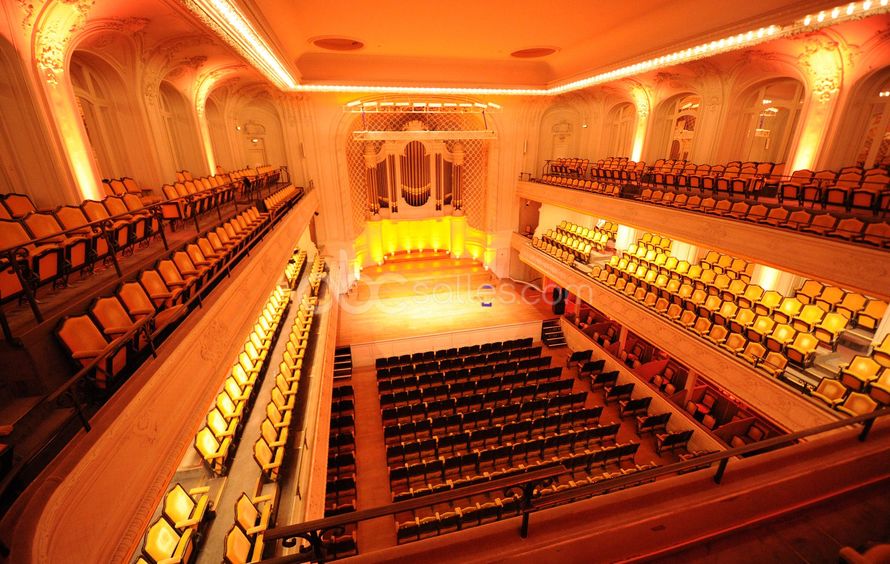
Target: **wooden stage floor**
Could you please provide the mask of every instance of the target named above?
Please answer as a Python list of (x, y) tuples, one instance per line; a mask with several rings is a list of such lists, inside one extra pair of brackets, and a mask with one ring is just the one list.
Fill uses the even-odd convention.
[[(363, 269), (359, 283), (348, 293), (341, 297), (337, 345), (344, 345), (437, 334), (460, 330), (477, 329), (541, 320), (553, 317), (550, 307), (534, 289), (508, 280), (502, 281), (485, 269), (482, 264), (471, 259), (454, 259), (444, 252), (425, 252), (389, 259), (383, 266)], [(491, 301), (491, 307), (482, 307), (483, 298)]]

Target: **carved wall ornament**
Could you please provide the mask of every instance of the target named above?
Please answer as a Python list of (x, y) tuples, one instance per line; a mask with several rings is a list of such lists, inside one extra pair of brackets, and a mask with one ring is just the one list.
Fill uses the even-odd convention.
[(806, 41), (804, 48), (798, 57), (799, 65), (809, 76), (813, 94), (820, 103), (827, 103), (839, 91), (842, 78), (843, 62), (837, 42), (819, 38), (811, 38)]
[(57, 85), (61, 74), (64, 70), (64, 65), (65, 55), (63, 46), (56, 42), (49, 42), (40, 48), (36, 58), (37, 64), (47, 83), (53, 86)]

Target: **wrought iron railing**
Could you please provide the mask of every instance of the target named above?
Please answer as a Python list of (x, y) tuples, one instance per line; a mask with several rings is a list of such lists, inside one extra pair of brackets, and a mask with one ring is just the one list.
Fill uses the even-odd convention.
[[(530, 517), (533, 513), (616, 490), (652, 481), (665, 476), (707, 469), (716, 463), (717, 467), (713, 477), (715, 484), (720, 485), (732, 459), (798, 443), (801, 439), (861, 424), (858, 440), (865, 441), (876, 419), (890, 415), (890, 407), (880, 410), (722, 451), (706, 454), (676, 463), (644, 470), (552, 493), (541, 494), (540, 490), (568, 471), (556, 463), (551, 467), (485, 483), (364, 510), (306, 522), (276, 527), (265, 532), (264, 539), (267, 545), (274, 545), (277, 556), (263, 560), (263, 564), (282, 564), (296, 562), (324, 562), (337, 559), (329, 554), (324, 536), (342, 534), (347, 525), (355, 525), (363, 521), (442, 504), (448, 504), (482, 494), (501, 492), (508, 496), (515, 491), (519, 496), (520, 536), (524, 538), (529, 534)], [(299, 550), (289, 554), (281, 554), (285, 550), (299, 546)]]

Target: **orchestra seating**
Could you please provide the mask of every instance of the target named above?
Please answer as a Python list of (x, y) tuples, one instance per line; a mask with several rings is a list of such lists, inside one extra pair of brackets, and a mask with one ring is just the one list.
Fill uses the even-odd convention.
[[(617, 436), (622, 423), (601, 423), (604, 405), (586, 406), (588, 392), (575, 392), (575, 378), (565, 379), (562, 368), (554, 365), (529, 338), (380, 358), (375, 363), (393, 502), (398, 502), (458, 489), (560, 464), (569, 470), (552, 485), (539, 489), (541, 496), (654, 467), (658, 464), (635, 465), (634, 459), (641, 445), (638, 441), (620, 442)], [(519, 496), (494, 497), (473, 497), (446, 506), (442, 504), (397, 518), (396, 533), (400, 544), (501, 519), (520, 513)], [(646, 417), (652, 397), (633, 397), (634, 384), (620, 384), (613, 377), (599, 393), (606, 404), (616, 400), (621, 418)], [(594, 381), (603, 372), (603, 361), (589, 361), (591, 351), (579, 351), (566, 360)], [(663, 423), (640, 424), (643, 431), (664, 430), (668, 419), (660, 416)], [(685, 450), (686, 442), (674, 440), (664, 450)], [(653, 436), (653, 450), (660, 447)]]

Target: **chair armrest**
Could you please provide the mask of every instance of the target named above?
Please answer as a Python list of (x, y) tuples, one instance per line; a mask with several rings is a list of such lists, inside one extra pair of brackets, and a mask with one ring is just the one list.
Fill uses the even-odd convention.
[(72, 359), (79, 360), (98, 357), (102, 355), (104, 351), (102, 350), (90, 350), (88, 351), (83, 351), (72, 353)]

